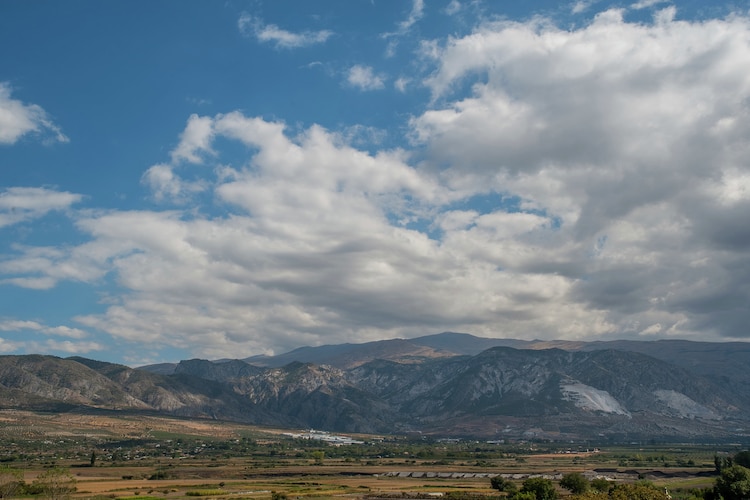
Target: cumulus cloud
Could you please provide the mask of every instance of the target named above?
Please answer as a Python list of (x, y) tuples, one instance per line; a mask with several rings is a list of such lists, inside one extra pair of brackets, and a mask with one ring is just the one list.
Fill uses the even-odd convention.
[[(741, 158), (749, 152), (743, 137), (750, 129), (746, 106), (750, 95), (750, 77), (739, 69), (750, 63), (748, 18), (741, 17), (701, 22), (676, 21), (673, 6), (658, 12), (650, 25), (624, 22), (621, 10), (601, 12), (590, 24), (574, 31), (562, 30), (543, 18), (526, 23), (504, 22), (485, 24), (466, 37), (451, 39), (433, 55), (438, 68), (426, 81), (436, 99), (448, 102), (413, 119), (414, 141), (425, 146), (434, 165), (462, 165), (461, 171), (447, 170), (441, 173), (455, 186), (491, 186), (517, 195), (524, 206), (559, 218), (556, 237), (567, 243), (552, 255), (536, 250), (523, 267), (529, 271), (542, 272), (575, 270), (571, 297), (607, 314), (608, 319), (618, 332), (662, 332), (710, 331), (735, 338), (747, 335), (738, 325), (750, 317), (737, 303), (749, 298), (738, 277), (750, 264), (740, 252), (749, 242), (740, 213), (748, 207), (744, 179), (748, 171)], [(479, 75), (471, 95), (449, 100), (455, 88)], [(712, 313), (722, 303), (725, 313)]]
[(259, 42), (268, 43), (272, 43), (276, 48), (285, 49), (290, 49), (299, 48), (326, 42), (333, 34), (331, 30), (308, 31), (297, 33), (285, 30), (273, 24), (265, 24), (260, 18), (247, 14), (243, 14), (238, 21), (238, 25), (240, 32), (246, 35), (255, 37)]
[(48, 326), (36, 321), (8, 319), (0, 319), (0, 331), (5, 332), (36, 332), (45, 335), (52, 336), (65, 337), (71, 339), (83, 339), (90, 335), (83, 330), (62, 325), (58, 326)]
[(0, 331), (13, 331), (29, 329), (32, 330), (40, 330), (44, 327), (39, 323), (34, 321), (20, 320), (0, 320)]
[(82, 200), (82, 195), (66, 192), (56, 191), (48, 188), (28, 187), (12, 187), (0, 192), (0, 228), (21, 222), (39, 218), (52, 211), (65, 210)]
[(592, 318), (580, 307), (563, 306), (564, 293), (570, 286), (563, 277), (526, 275), (512, 270), (498, 274), (499, 270), (525, 247), (515, 240), (548, 230), (552, 222), (543, 215), (498, 213), (476, 214), (441, 243), (399, 221), (416, 220), (456, 201), (457, 193), (409, 165), (407, 153), (397, 150), (369, 154), (348, 145), (344, 137), (314, 126), (294, 138), (287, 135), (284, 124), (246, 116), (235, 112), (210, 118), (217, 137), (240, 141), (256, 151), (248, 165), (223, 174), (215, 192), (218, 198), (233, 208), (233, 217), (213, 219), (197, 218), (176, 212), (115, 212), (84, 217), (76, 223), (93, 241), (64, 255), (34, 255), (33, 249), (25, 249), (26, 256), (13, 261), (22, 270), (58, 280), (60, 268), (96, 279), (106, 262), (126, 292), (102, 314), (76, 318), (81, 324), (130, 341), (181, 347), (209, 357), (287, 349), (305, 343), (344, 341), (354, 335), (363, 340), (452, 328), (484, 333), (506, 318), (514, 317), (540, 331), (551, 329), (550, 319), (534, 317), (536, 303), (559, 302), (557, 318)]
[(88, 337), (88, 333), (83, 330), (66, 326), (59, 326), (53, 327), (46, 328), (42, 330), (45, 334), (66, 337), (76, 339), (80, 339)]
[(53, 123), (45, 111), (39, 106), (35, 104), (27, 104), (11, 97), (12, 87), (6, 82), (0, 82), (0, 144), (14, 144), (23, 136), (29, 134), (47, 134), (52, 140), (60, 142), (68, 142), (69, 140), (61, 131), (59, 127)]
[(171, 157), (174, 162), (185, 161), (192, 163), (202, 163), (201, 153), (208, 154), (214, 154), (210, 146), (213, 136), (212, 123), (210, 119), (193, 114), (188, 120), (187, 126), (181, 135), (179, 144), (171, 153)]
[[(88, 262), (91, 279), (96, 279), (101, 263), (108, 262), (124, 288), (131, 291), (103, 315), (78, 318), (81, 323), (130, 340), (149, 340), (215, 352), (268, 349), (268, 334), (275, 336), (274, 347), (295, 345), (308, 334), (310, 340), (329, 331), (334, 322), (341, 340), (354, 331), (370, 329), (373, 337), (382, 329), (368, 324), (390, 309), (409, 325), (409, 309), (398, 290), (410, 272), (431, 281), (436, 278), (427, 267), (411, 265), (410, 260), (434, 259), (435, 244), (422, 234), (390, 225), (389, 213), (407, 214), (415, 207), (403, 206), (399, 198), (406, 195), (430, 203), (439, 193), (439, 188), (408, 165), (400, 151), (385, 151), (373, 156), (342, 143), (342, 137), (315, 126), (293, 139), (287, 136), (283, 124), (232, 113), (212, 118), (216, 133), (258, 149), (248, 169), (239, 168), (216, 189), (217, 197), (236, 208), (234, 217), (216, 220), (184, 218), (177, 213), (136, 212), (97, 214), (78, 220), (79, 227), (93, 238), (88, 248), (78, 247), (63, 255), (36, 255), (25, 248), (25, 257), (13, 260), (18, 269), (56, 278), (59, 269), (83, 270)], [(388, 320), (387, 330), (404, 327), (392, 318)], [(198, 319), (195, 300), (202, 302)]]
[(356, 147), (379, 146), (384, 142), (388, 135), (387, 130), (361, 125), (355, 125), (346, 128), (339, 132), (339, 134), (344, 142)]
[(208, 185), (201, 177), (189, 180), (180, 175), (176, 171), (186, 164), (192, 164), (201, 165), (216, 154), (211, 145), (215, 135), (213, 128), (213, 121), (207, 117), (202, 117), (194, 114), (189, 117), (185, 130), (181, 133), (179, 142), (170, 154), (171, 164), (160, 163), (152, 166), (142, 175), (141, 182), (150, 189), (153, 199), (158, 202), (169, 202), (177, 204), (184, 204), (192, 200), (193, 196), (206, 190)]
[[(562, 30), (549, 20), (487, 22), (465, 36), (423, 44), (435, 71), (422, 83), (433, 93), (431, 104), (408, 122), (412, 143), (407, 149), (362, 148), (356, 139), (369, 129), (350, 128), (337, 132), (315, 125), (293, 131), (284, 123), (238, 113), (189, 117), (168, 165), (156, 165), (145, 174), (144, 182), (167, 199), (185, 192), (182, 168), (200, 169), (213, 201), (209, 217), (199, 210), (87, 212), (73, 218), (87, 242), (64, 248), (17, 247), (0, 264), (4, 282), (37, 287), (67, 279), (94, 283), (109, 274), (121, 289), (100, 313), (75, 318), (80, 324), (128, 341), (183, 348), (200, 357), (234, 357), (289, 349), (300, 345), (411, 336), (449, 330), (505, 337), (586, 339), (614, 337), (733, 339), (747, 337), (750, 295), (750, 231), (745, 221), (750, 210), (749, 119), (750, 83), (750, 20), (743, 16), (697, 22), (676, 21), (673, 8), (660, 10), (651, 23), (627, 23), (621, 10), (604, 11), (583, 27)], [(223, 158), (223, 149), (229, 142), (245, 146), (247, 158)]]
[(382, 75), (376, 74), (372, 67), (363, 65), (355, 65), (350, 68), (347, 73), (347, 83), (351, 86), (359, 89), (365, 91), (379, 90), (385, 88), (385, 77)]
[[(111, 212), (97, 212), (95, 216), (87, 212), (71, 214), (75, 223), (83, 233), (92, 233), (94, 238), (82, 244), (69, 246), (63, 245), (57, 247), (47, 246), (27, 246), (16, 244), (12, 246), (13, 254), (0, 259), (0, 284), (11, 284), (25, 288), (41, 290), (49, 289), (55, 286), (61, 281), (70, 281), (97, 285), (112, 270), (113, 262), (137, 249), (132, 238), (121, 241), (112, 241), (89, 231), (89, 218), (110, 220)], [(127, 221), (127, 213), (114, 212)], [(173, 212), (162, 212), (163, 217), (173, 216)]]
[(98, 342), (92, 341), (59, 341), (50, 339), (44, 342), (30, 342), (25, 344), (25, 350), (28, 352), (59, 352), (74, 355), (84, 355), (96, 351), (100, 351), (104, 350), (104, 346)]
[(21, 346), (21, 344), (17, 342), (7, 340), (7, 339), (0, 338), (0, 353), (10, 353), (17, 352)]
[(145, 185), (151, 190), (154, 200), (158, 202), (169, 201), (178, 204), (182, 204), (188, 202), (194, 194), (202, 192), (206, 189), (206, 184), (203, 180), (187, 181), (175, 173), (173, 166), (165, 164), (158, 164), (149, 168), (143, 175), (141, 181)]

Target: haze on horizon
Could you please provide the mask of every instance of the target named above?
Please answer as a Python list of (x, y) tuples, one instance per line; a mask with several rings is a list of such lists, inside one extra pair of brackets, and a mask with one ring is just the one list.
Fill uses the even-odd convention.
[(488, 337), (582, 340), (678, 338), (711, 341), (748, 340), (750, 317), (750, 2), (642, 0), (631, 4), (597, 1), (500, 3), (480, 0), (230, 1), (225, 3), (167, 0), (141, 5), (124, 2), (7, 0), (0, 9), (0, 354), (77, 355), (134, 365), (191, 358), (237, 358), (288, 351), (300, 346), (406, 338), (453, 330)]

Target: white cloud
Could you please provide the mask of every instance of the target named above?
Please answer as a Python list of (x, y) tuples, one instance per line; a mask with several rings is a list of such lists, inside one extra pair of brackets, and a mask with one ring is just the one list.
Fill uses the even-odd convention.
[(150, 189), (154, 200), (158, 202), (170, 202), (180, 205), (184, 204), (192, 200), (193, 196), (206, 190), (208, 186), (204, 179), (199, 177), (189, 181), (175, 172), (186, 163), (193, 164), (202, 164), (208, 159), (214, 157), (217, 153), (211, 147), (216, 133), (213, 129), (213, 120), (208, 117), (202, 117), (194, 114), (189, 117), (185, 130), (180, 135), (180, 140), (178, 144), (170, 153), (172, 164), (166, 164), (162, 163), (151, 166), (141, 177), (141, 183)]
[(386, 49), (385, 56), (388, 57), (394, 57), (398, 44), (398, 38), (407, 34), (411, 29), (424, 15), (424, 0), (412, 0), (412, 7), (406, 19), (397, 23), (397, 27), (396, 31), (383, 33), (380, 38), (389, 39)]
[(459, 12), (462, 8), (462, 7), (461, 3), (457, 0), (451, 0), (447, 6), (445, 7), (444, 12), (448, 15), (453, 15)]
[(412, 8), (407, 18), (403, 21), (398, 24), (399, 33), (403, 33), (407, 31), (417, 22), (423, 17), (424, 13), (424, 0), (412, 0)]
[(65, 210), (82, 200), (82, 196), (74, 193), (57, 191), (51, 189), (34, 187), (10, 187), (0, 193), (0, 228), (41, 217), (52, 211)]
[[(435, 244), (419, 233), (391, 226), (386, 214), (396, 211), (404, 214), (417, 207), (401, 206), (398, 192), (428, 203), (438, 195), (439, 188), (404, 162), (403, 152), (393, 151), (370, 155), (342, 143), (343, 137), (314, 126), (295, 139), (285, 136), (284, 125), (232, 113), (213, 118), (213, 129), (224, 138), (235, 139), (257, 149), (249, 167), (225, 176), (215, 195), (236, 208), (233, 218), (184, 220), (176, 213), (137, 212), (93, 214), (77, 223), (92, 239), (89, 248), (77, 247), (62, 255), (39, 255), (25, 248), (25, 257), (14, 260), (18, 273), (58, 276), (59, 269), (82, 270), (89, 262), (91, 279), (96, 279), (102, 263), (108, 263), (127, 293), (103, 315), (78, 318), (83, 324), (130, 340), (173, 345), (214, 355), (293, 346), (307, 335), (311, 341), (340, 322), (339, 339), (356, 330), (372, 328), (369, 336), (377, 336), (382, 328), (367, 325), (379, 315), (392, 309), (405, 320), (411, 314), (402, 297), (391, 297), (412, 274), (433, 282), (429, 268), (410, 264), (410, 260), (435, 260)], [(389, 319), (386, 330), (400, 331), (402, 326)], [(266, 332), (276, 339), (269, 344)], [(438, 295), (425, 301), (441, 300)]]
[(264, 24), (262, 20), (256, 17), (244, 13), (237, 22), (241, 33), (254, 36), (258, 41), (263, 42), (273, 43), (276, 48), (287, 49), (299, 48), (326, 42), (333, 34), (331, 30), (306, 31), (299, 33), (291, 32), (280, 28), (276, 25), (272, 24)]
[(667, 25), (673, 22), (675, 18), (677, 10), (675, 6), (670, 6), (656, 12), (654, 15), (654, 22), (663, 25)]
[[(0, 280), (0, 284), (6, 284), (34, 290), (48, 290), (54, 287), (58, 282), (58, 280), (50, 277), (17, 277), (15, 278), (7, 278)], [(0, 266), (1, 271), (6, 272), (10, 269), (11, 273), (14, 266), (9, 266)]]
[(95, 351), (102, 351), (106, 347), (97, 342), (93, 341), (79, 342), (81, 341), (63, 341), (49, 340), (43, 343), (33, 342), (27, 343), (27, 352), (46, 352), (55, 351), (75, 355), (81, 355), (88, 354)]
[(21, 344), (17, 342), (9, 341), (6, 339), (0, 338), (0, 353), (10, 353), (17, 352), (21, 346)]
[[(66, 328), (68, 327), (56, 327), (55, 329), (47, 328), (41, 328), (45, 333), (54, 335), (58, 334), (77, 340), (61, 340), (49, 339), (44, 341), (38, 340), (10, 341), (6, 339), (0, 338), (0, 353), (10, 354), (13, 353), (43, 353), (56, 352), (74, 355), (84, 355), (96, 351), (102, 351), (106, 349), (104, 345), (95, 341), (84, 341), (78, 340), (85, 336), (81, 330)], [(51, 330), (70, 333), (68, 336), (63, 333), (57, 333)], [(29, 328), (32, 330), (37, 330), (40, 328)], [(0, 328), (4, 322), (0, 321)], [(12, 329), (5, 331), (12, 331)]]
[[(199, 351), (204, 356), (224, 356), (231, 353), (287, 348), (306, 342), (342, 340), (354, 333), (365, 339), (424, 331), (425, 325), (472, 325), (516, 309), (507, 287), (525, 290), (524, 296), (532, 297), (536, 281), (520, 275), (510, 281), (485, 282), (503, 249), (488, 254), (481, 249), (489, 245), (478, 240), (467, 247), (466, 240), (476, 237), (512, 248), (512, 236), (532, 232), (545, 225), (543, 216), (478, 217), (477, 231), (447, 242), (444, 252), (423, 234), (390, 224), (385, 215), (394, 212), (406, 215), (420, 206), (403, 205), (402, 191), (419, 204), (451, 202), (450, 194), (404, 163), (399, 151), (372, 156), (340, 143), (336, 137), (315, 126), (293, 141), (285, 136), (283, 125), (233, 113), (215, 117), (213, 127), (220, 134), (259, 149), (248, 171), (238, 170), (216, 189), (217, 196), (241, 209), (229, 220), (187, 220), (150, 213), (114, 214), (86, 221), (86, 228), (104, 247), (130, 246), (133, 250), (114, 261), (119, 279), (131, 292), (103, 315), (78, 318), (84, 324), (133, 341), (151, 341)], [(544, 283), (546, 301), (559, 296), (566, 287), (560, 278)], [(468, 251), (481, 258), (475, 263), (464, 259)], [(487, 309), (487, 299), (496, 301), (491, 313)], [(583, 314), (574, 308), (567, 308), (564, 314)], [(525, 304), (516, 314), (527, 314)]]
[(210, 119), (193, 114), (190, 117), (186, 128), (181, 135), (179, 144), (171, 153), (173, 162), (178, 162), (183, 160), (192, 163), (202, 163), (201, 153), (214, 154), (210, 146), (213, 136), (213, 132)]
[(380, 129), (361, 125), (355, 125), (344, 129), (339, 133), (344, 143), (357, 147), (379, 145), (383, 143), (388, 136), (387, 130)]
[[(508, 268), (568, 274), (578, 280), (567, 293), (576, 301), (589, 302), (588, 310), (605, 311), (608, 323), (620, 334), (639, 333), (631, 324), (660, 325), (662, 335), (714, 332), (732, 338), (746, 336), (739, 325), (749, 319), (738, 304), (749, 296), (730, 269), (750, 269), (750, 263), (738, 252), (750, 246), (750, 233), (739, 223), (741, 211), (750, 207), (743, 180), (749, 172), (742, 159), (750, 150), (743, 136), (750, 131), (746, 109), (750, 94), (750, 76), (738, 69), (750, 65), (750, 22), (745, 16), (699, 22), (675, 21), (674, 6), (657, 12), (651, 25), (624, 22), (622, 10), (601, 12), (589, 25), (573, 31), (559, 29), (547, 20), (487, 23), (468, 36), (452, 39), (431, 53), (439, 67), (426, 81), (436, 99), (447, 102), (413, 119), (414, 141), (427, 148), (428, 163), (453, 166), (436, 170), (453, 186), (469, 189), (494, 189), (515, 195), (523, 207), (554, 216), (560, 225), (546, 237), (558, 243), (558, 249), (546, 248), (547, 239), (535, 240), (532, 252), (527, 238), (513, 238), (520, 251), (505, 253)], [(452, 95), (468, 82), (474, 81), (470, 95)], [(726, 313), (713, 314), (717, 303), (727, 304)], [(594, 253), (589, 250), (597, 240), (607, 242)]]
[(51, 120), (43, 109), (35, 104), (26, 104), (19, 100), (11, 98), (12, 88), (7, 82), (0, 82), (0, 144), (14, 144), (23, 136), (32, 133), (41, 134), (48, 133), (53, 140), (60, 142), (68, 142), (69, 140)]
[(642, 0), (632, 4), (630, 6), (631, 9), (638, 10), (648, 8), (660, 4), (665, 3), (669, 3), (669, 0)]
[(592, 5), (597, 2), (595, 0), (579, 0), (572, 5), (571, 12), (574, 14), (579, 14), (589, 10)]
[[(25, 288), (42, 290), (53, 288), (61, 279), (96, 285), (112, 268), (113, 261), (137, 249), (132, 240), (114, 241), (110, 239), (97, 237), (90, 241), (77, 246), (39, 247), (14, 245), (16, 256), (11, 258), (7, 256), (0, 261), (0, 275), (8, 276), (0, 281), (5, 284), (12, 284)], [(84, 214), (79, 212), (74, 223), (84, 232), (89, 231), (89, 218), (111, 220), (116, 224), (119, 219), (111, 219), (112, 215), (107, 213)], [(165, 212), (160, 215), (166, 217), (175, 216), (170, 212)], [(127, 221), (127, 212), (119, 215)]]
[(60, 336), (75, 339), (80, 339), (88, 337), (88, 333), (81, 329), (64, 326), (59, 326), (55, 327), (51, 327), (43, 329), (43, 333), (50, 335)]
[(15, 332), (28, 331), (37, 332), (46, 335), (51, 335), (65, 337), (73, 339), (80, 339), (88, 337), (88, 333), (80, 329), (62, 325), (58, 326), (50, 327), (35, 321), (6, 319), (0, 321), (0, 331), (9, 332)]
[(0, 320), (0, 331), (4, 331), (6, 332), (10, 331), (27, 330), (40, 330), (44, 328), (40, 323), (34, 321), (20, 320)]
[[(627, 23), (621, 10), (601, 12), (586, 27), (559, 29), (549, 20), (485, 23), (468, 35), (422, 45), (436, 69), (423, 83), (433, 92), (433, 103), (408, 123), (414, 144), (409, 150), (358, 150), (357, 138), (378, 131), (356, 125), (336, 132), (314, 125), (291, 133), (284, 123), (237, 113), (190, 117), (168, 164), (153, 166), (142, 180), (165, 200), (187, 195), (193, 182), (201, 180), (214, 205), (172, 211), (86, 212), (71, 215), (87, 242), (64, 248), (17, 247), (0, 262), (2, 282), (42, 288), (66, 279), (95, 284), (109, 275), (122, 291), (109, 297), (105, 312), (76, 318), (80, 324), (134, 343), (149, 342), (149, 357), (162, 346), (175, 346), (201, 357), (237, 357), (307, 345), (431, 333), (449, 330), (518, 338), (686, 337), (724, 339), (747, 337), (750, 267), (750, 231), (745, 221), (750, 210), (750, 119), (746, 110), (750, 97), (750, 21), (743, 16), (698, 22), (678, 21), (667, 8), (650, 23)], [(231, 141), (246, 146), (247, 157), (226, 165), (223, 148)], [(363, 65), (358, 87), (366, 88), (376, 75)], [(200, 179), (185, 181), (182, 168), (200, 171)]]
[(411, 80), (408, 78), (400, 77), (394, 81), (394, 86), (398, 91), (403, 93), (406, 92), (408, 86)]
[(373, 67), (361, 65), (355, 65), (348, 70), (347, 75), (347, 83), (351, 86), (359, 89), (365, 91), (379, 90), (385, 88), (385, 76), (374, 73)]
[(158, 164), (149, 168), (143, 175), (141, 180), (144, 185), (148, 186), (152, 193), (153, 198), (158, 202), (169, 201), (179, 204), (187, 203), (194, 194), (202, 192), (207, 188), (206, 183), (200, 180), (192, 181), (187, 181), (174, 173), (174, 168), (170, 165)]

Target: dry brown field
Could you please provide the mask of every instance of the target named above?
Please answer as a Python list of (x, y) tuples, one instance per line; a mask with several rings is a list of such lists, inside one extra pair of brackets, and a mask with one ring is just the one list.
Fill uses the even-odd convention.
[[(301, 464), (268, 468), (260, 467), (240, 459), (233, 459), (219, 464), (199, 461), (189, 464), (180, 464), (169, 470), (174, 476), (167, 479), (150, 480), (145, 478), (154, 472), (155, 467), (121, 466), (102, 466), (86, 468), (69, 468), (76, 479), (76, 498), (153, 498), (175, 499), (201, 496), (205, 498), (269, 498), (272, 492), (282, 493), (291, 498), (360, 498), (366, 496), (439, 496), (452, 491), (479, 494), (493, 494), (488, 478), (398, 477), (397, 473), (408, 469), (392, 465), (364, 466), (339, 463), (331, 459), (327, 465)], [(418, 465), (409, 469), (426, 471), (435, 470), (443, 474), (447, 470), (462, 469), (458, 467), (432, 468)], [(45, 469), (27, 470), (24, 478), (29, 482)]]
[[(232, 442), (248, 439), (261, 446), (284, 442), (288, 430), (265, 428), (216, 421), (169, 418), (151, 415), (122, 414), (109, 411), (90, 411), (75, 413), (38, 413), (0, 409), (0, 439), (13, 446), (39, 444), (40, 458), (28, 458), (11, 466), (23, 468), (25, 482), (32, 483), (37, 475), (53, 466), (68, 469), (76, 481), (75, 498), (147, 500), (271, 498), (274, 492), (292, 498), (385, 498), (398, 497), (429, 498), (455, 495), (500, 496), (490, 487), (490, 476), (496, 474), (514, 474), (518, 484), (529, 474), (561, 475), (567, 472), (586, 472), (596, 468), (620, 471), (617, 480), (634, 480), (641, 471), (647, 479), (670, 488), (674, 486), (708, 487), (713, 480), (698, 474), (711, 469), (711, 463), (699, 463), (691, 468), (653, 466), (636, 470), (632, 467), (622, 467), (621, 454), (580, 450), (574, 452), (542, 453), (532, 447), (524, 455), (499, 453), (491, 459), (479, 460), (472, 456), (475, 444), (466, 444), (466, 454), (449, 460), (420, 459), (403, 451), (390, 456), (341, 458), (332, 452), (313, 460), (309, 450), (288, 450), (282, 455), (251, 455), (224, 454), (180, 456), (131, 456), (117, 460), (109, 458), (102, 452), (93, 467), (86, 463), (92, 448), (103, 449), (113, 442), (133, 440), (151, 443), (178, 440), (215, 443)], [(55, 447), (79, 443), (82, 451), (72, 459), (55, 452)], [(376, 442), (390, 438), (383, 436), (350, 436)], [(319, 442), (319, 450), (333, 449)], [(660, 475), (648, 476), (657, 467)]]
[[(178, 464), (168, 470), (173, 477), (154, 480), (146, 479), (160, 466), (98, 466), (86, 468), (71, 467), (70, 471), (76, 478), (76, 498), (112, 498), (133, 500), (204, 498), (209, 499), (228, 498), (270, 498), (273, 492), (283, 493), (289, 498), (341, 498), (438, 497), (457, 493), (461, 494), (498, 496), (497, 492), (491, 489), (489, 477), (458, 477), (463, 474), (477, 472), (478, 468), (460, 465), (442, 466), (395, 463), (375, 465), (348, 464), (334, 460), (326, 460), (324, 465), (300, 462), (294, 465), (264, 467), (252, 462), (237, 458), (218, 463), (195, 460), (189, 464)], [(706, 487), (712, 484), (712, 479), (699, 479), (681, 478), (659, 478), (654, 482), (667, 486), (675, 486), (689, 484), (693, 487)], [(558, 467), (560, 463), (546, 463), (540, 461), (528, 469), (540, 474), (543, 467), (548, 474), (584, 469), (571, 466)], [(25, 479), (30, 482), (44, 468), (26, 471)], [(504, 471), (524, 476), (519, 467)], [(499, 467), (491, 473), (504, 472)], [(479, 474), (490, 474), (485, 468)], [(408, 473), (419, 477), (405, 477)]]

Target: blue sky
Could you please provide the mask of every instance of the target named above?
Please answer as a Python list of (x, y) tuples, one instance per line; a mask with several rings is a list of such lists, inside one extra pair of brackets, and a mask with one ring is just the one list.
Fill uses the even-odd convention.
[(750, 165), (750, 2), (575, 2), (405, 1), (191, 1), (125, 2), (8, 0), (0, 8), (0, 353), (78, 355), (133, 365), (192, 358), (238, 358), (314, 345), (411, 337), (450, 330), (495, 337), (585, 340), (625, 338), (640, 339), (746, 340), (750, 321)]

